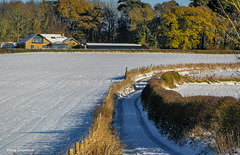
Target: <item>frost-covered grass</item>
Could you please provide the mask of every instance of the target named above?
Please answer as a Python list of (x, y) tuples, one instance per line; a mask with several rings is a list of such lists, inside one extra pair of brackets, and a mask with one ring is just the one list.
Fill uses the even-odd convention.
[(205, 55), (154, 53), (58, 53), (26, 53), (24, 54), (14, 54), (0, 55), (0, 128), (0, 152), (3, 154), (11, 154), (14, 152), (23, 153), (24, 151), (30, 154), (33, 152), (38, 153), (48, 153), (65, 152), (73, 142), (78, 141), (85, 136), (92, 121), (93, 117), (93, 111), (96, 105), (101, 104), (110, 86), (111, 85), (123, 79), (126, 67), (130, 69), (146, 66), (164, 64), (162, 65), (172, 64), (195, 63), (232, 63), (236, 61), (234, 55)]

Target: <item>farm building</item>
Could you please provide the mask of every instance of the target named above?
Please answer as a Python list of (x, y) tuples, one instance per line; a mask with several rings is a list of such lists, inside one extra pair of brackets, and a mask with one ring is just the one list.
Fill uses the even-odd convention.
[(0, 44), (0, 48), (15, 48), (16, 47), (16, 43), (14, 42), (3, 42)]
[(145, 46), (143, 46), (139, 44), (135, 44), (121, 43), (86, 43), (86, 44), (85, 48), (90, 49), (147, 49), (147, 47)]
[(68, 38), (60, 34), (44, 34), (34, 33), (36, 34), (32, 34), (20, 41), (16, 43), (17, 47), (18, 48), (35, 49), (44, 49), (48, 48), (57, 49), (69, 49), (77, 47), (80, 43), (73, 38)]

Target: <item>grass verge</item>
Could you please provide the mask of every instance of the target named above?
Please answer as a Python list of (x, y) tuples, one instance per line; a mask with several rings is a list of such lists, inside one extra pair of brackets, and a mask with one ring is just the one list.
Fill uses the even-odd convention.
[(152, 53), (186, 53), (205, 54), (240, 54), (240, 51), (238, 50), (192, 50), (174, 49), (20, 49), (16, 48), (12, 49), (1, 49), (0, 47), (0, 54), (8, 54), (21, 53), (40, 52), (65, 52), (69, 53), (74, 52), (116, 52), (135, 53), (141, 53), (145, 52)]

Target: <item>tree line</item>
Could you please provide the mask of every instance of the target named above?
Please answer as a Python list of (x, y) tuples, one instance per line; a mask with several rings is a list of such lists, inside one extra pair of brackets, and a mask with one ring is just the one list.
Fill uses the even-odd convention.
[(239, 46), (236, 40), (238, 34), (233, 29), (229, 20), (224, 17), (228, 14), (237, 26), (234, 28), (239, 28), (238, 24), (239, 20), (239, 13), (233, 5), (226, 0), (192, 0), (188, 7), (181, 6), (174, 0), (157, 4), (153, 6), (140, 0), (118, 0), (117, 3), (110, 0), (100, 1), (102, 0), (67, 0), (45, 1), (47, 0), (37, 1), (32, 0), (25, 2), (17, 0), (6, 1), (4, 0), (0, 2), (0, 42), (7, 41), (17, 42), (31, 34), (36, 33), (64, 33), (66, 36), (73, 37), (81, 43), (90, 42), (125, 43), (139, 43), (150, 48), (179, 49), (238, 49)]

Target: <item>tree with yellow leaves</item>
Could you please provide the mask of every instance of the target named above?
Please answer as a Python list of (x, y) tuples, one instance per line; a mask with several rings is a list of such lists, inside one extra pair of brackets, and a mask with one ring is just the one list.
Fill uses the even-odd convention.
[(8, 20), (8, 27), (10, 36), (11, 34), (12, 41), (16, 42), (20, 41), (20, 39), (24, 33), (24, 31), (26, 31), (28, 26), (26, 22), (26, 6), (21, 2), (13, 2), (9, 4), (9, 6), (8, 10), (7, 10), (4, 18), (7, 18)]
[(160, 36), (161, 37), (167, 40), (166, 43), (165, 47), (168, 48), (180, 49), (207, 48), (207, 46), (213, 43), (215, 39), (219, 37), (217, 32), (217, 28), (215, 24), (215, 19), (216, 17), (214, 13), (209, 9), (205, 7), (200, 7), (196, 8), (190, 7), (183, 7), (175, 6), (175, 7), (163, 13), (162, 18), (162, 24), (159, 28), (160, 34), (159, 32)]
[(129, 13), (129, 17), (131, 21), (131, 30), (136, 30), (137, 28), (141, 28), (143, 24), (144, 25), (147, 25), (150, 21), (154, 20), (153, 19), (156, 15), (155, 11), (152, 9), (150, 4), (147, 4), (143, 7), (136, 7), (132, 9)]
[(93, 41), (94, 37), (94, 33), (97, 29), (100, 20), (102, 20), (101, 14), (102, 10), (100, 9), (99, 4), (95, 2), (91, 2), (83, 0), (59, 0), (59, 11), (65, 19), (69, 23), (69, 27), (72, 32), (73, 32), (73, 36), (80, 41), (85, 42), (87, 38), (91, 43)]
[[(239, 31), (240, 27), (239, 19), (240, 11), (240, 0), (223, 0), (227, 3), (233, 7), (235, 11), (235, 15), (237, 16), (231, 16), (233, 15), (228, 13), (220, 2), (219, 0), (218, 0), (218, 4), (220, 5), (221, 10), (224, 15), (222, 16), (221, 17), (227, 21), (229, 21), (232, 28), (233, 33), (228, 33), (227, 36), (237, 44), (239, 45), (240, 41), (240, 33), (239, 35), (240, 29)], [(239, 54), (235, 54), (236, 57), (239, 62), (240, 60), (240, 56)], [(239, 70), (235, 72), (238, 73), (236, 74), (240, 75), (240, 71)], [(222, 26), (226, 29), (228, 28), (226, 27)], [(239, 143), (239, 140), (238, 141)]]
[(220, 41), (221, 50), (222, 49), (234, 49), (239, 48), (238, 41), (236, 38), (238, 38), (238, 33), (236, 33), (236, 28), (239, 27), (239, 8), (239, 0), (191, 0), (190, 6), (199, 7), (200, 7), (204, 6), (209, 8), (214, 12), (216, 13), (219, 18), (216, 18), (220, 21), (215, 25), (218, 26), (218, 30), (222, 38)]

